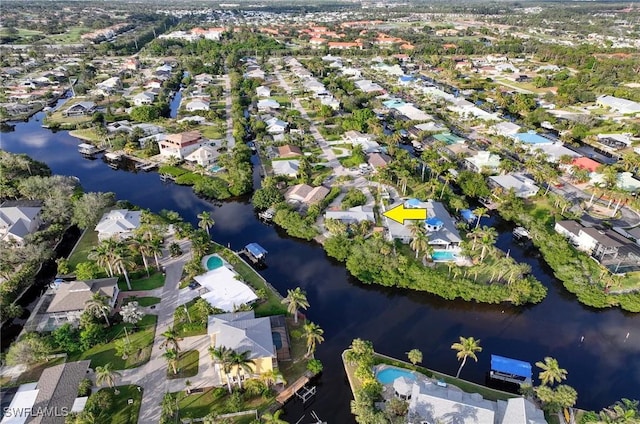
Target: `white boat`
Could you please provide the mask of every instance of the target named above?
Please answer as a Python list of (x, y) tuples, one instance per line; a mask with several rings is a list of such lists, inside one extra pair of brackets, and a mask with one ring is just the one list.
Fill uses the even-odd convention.
[(107, 160), (112, 161), (118, 161), (121, 159), (121, 155), (116, 153), (113, 153), (109, 152), (104, 155)]
[(525, 228), (521, 227), (516, 227), (513, 231), (513, 236), (517, 238), (518, 239), (526, 238), (530, 238), (530, 234), (529, 233)]

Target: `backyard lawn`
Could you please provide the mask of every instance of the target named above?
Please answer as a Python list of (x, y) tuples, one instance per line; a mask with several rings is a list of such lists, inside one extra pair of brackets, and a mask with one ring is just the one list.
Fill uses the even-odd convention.
[(86, 351), (69, 355), (68, 361), (91, 360), (91, 367), (103, 366), (108, 363), (111, 363), (114, 369), (128, 369), (137, 367), (149, 361), (154, 338), (157, 319), (157, 315), (147, 315), (138, 323), (138, 331), (134, 333), (128, 329), (130, 342), (137, 348), (135, 353), (126, 359), (124, 359), (116, 354), (115, 344), (115, 340), (126, 337), (123, 324), (117, 324), (108, 329), (107, 337), (108, 343), (100, 344)]
[[(231, 405), (229, 401), (230, 396), (226, 388), (206, 388), (203, 392), (199, 393), (186, 394), (184, 391), (173, 394), (178, 400), (180, 418), (183, 419), (204, 417), (211, 413), (218, 414), (223, 414), (252, 409), (256, 409), (263, 412), (274, 400), (274, 396), (262, 397), (263, 396), (250, 397), (245, 394), (241, 396), (241, 401), (236, 405)], [(238, 423), (251, 422), (255, 419), (254, 415), (236, 418), (231, 422)]]
[[(155, 289), (164, 286), (165, 282), (165, 277), (161, 272), (156, 272), (151, 274), (151, 276), (147, 278), (145, 273), (145, 278), (135, 279), (131, 279), (131, 287), (133, 291), (142, 291)], [(128, 287), (124, 278), (120, 278), (118, 285), (121, 291), (128, 291)]]
[(305, 373), (308, 360), (304, 358), (307, 349), (305, 340), (302, 336), (301, 338), (303, 321), (299, 321), (299, 325), (295, 327), (293, 318), (287, 318), (286, 320), (288, 329), (290, 333), (290, 337), (292, 361), (279, 362), (279, 370), (282, 374), (288, 385), (293, 383), (297, 379)]
[(74, 269), (79, 263), (87, 261), (87, 257), (91, 250), (94, 246), (98, 245), (98, 233), (91, 229), (87, 229), (82, 235), (80, 239), (69, 257), (69, 268)]
[(203, 335), (207, 334), (207, 316), (203, 316), (203, 311), (196, 306), (197, 299), (194, 299), (185, 304), (187, 308), (188, 313), (185, 314), (184, 305), (179, 306), (174, 313), (174, 328), (180, 337), (186, 337)]
[[(124, 386), (115, 386), (119, 392), (116, 396), (114, 389), (108, 388), (101, 389), (100, 391), (107, 391), (113, 394), (113, 403), (109, 409), (99, 416), (99, 418), (108, 418), (108, 422), (122, 424), (137, 424), (139, 412), (141, 406), (142, 394), (142, 389), (135, 385), (128, 385)], [(130, 398), (133, 402), (129, 403)]]
[(97, 143), (102, 141), (104, 137), (98, 134), (94, 128), (87, 128), (83, 129), (77, 129), (69, 132), (69, 135), (87, 141)]
[(177, 374), (174, 374), (173, 369), (169, 366), (167, 370), (167, 379), (177, 379), (191, 377), (195, 376), (198, 372), (199, 360), (199, 352), (196, 350), (190, 350), (188, 351), (180, 352), (177, 366), (178, 372)]
[(223, 138), (224, 134), (223, 133), (219, 131), (219, 129), (217, 125), (209, 125), (207, 126), (203, 126), (199, 127), (199, 130), (203, 136), (209, 139), (219, 139)]

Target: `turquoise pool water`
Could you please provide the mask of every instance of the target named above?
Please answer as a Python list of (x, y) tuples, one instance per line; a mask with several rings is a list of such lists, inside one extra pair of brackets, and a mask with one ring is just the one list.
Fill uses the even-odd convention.
[(431, 256), (434, 261), (453, 261), (457, 258), (456, 257), (455, 253), (450, 251), (434, 251), (432, 255)]
[(208, 270), (213, 270), (223, 266), (223, 262), (222, 259), (216, 256), (212, 256), (207, 259), (206, 266)]
[(215, 173), (219, 172), (223, 168), (217, 165), (214, 166), (212, 166), (209, 170), (211, 171), (209, 172)]
[(394, 380), (400, 377), (404, 377), (411, 380), (415, 380), (416, 378), (411, 372), (406, 370), (395, 368), (386, 368), (376, 374), (376, 378), (380, 383), (385, 384), (392, 384)]

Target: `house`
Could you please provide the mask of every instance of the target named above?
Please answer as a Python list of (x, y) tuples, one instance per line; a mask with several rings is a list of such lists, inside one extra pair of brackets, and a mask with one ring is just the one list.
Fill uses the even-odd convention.
[(463, 144), (465, 143), (465, 139), (454, 134), (448, 133), (442, 133), (440, 134), (435, 134), (431, 136), (432, 140), (444, 143), (446, 145)]
[(281, 134), (285, 132), (288, 127), (288, 123), (284, 121), (278, 119), (274, 117), (269, 119), (265, 122), (267, 125), (267, 132), (270, 134)]
[(141, 211), (132, 211), (125, 209), (115, 209), (104, 214), (94, 230), (98, 233), (98, 238), (100, 241), (112, 238), (122, 239), (131, 237), (133, 235), (133, 231), (140, 226), (142, 213)]
[(195, 99), (190, 101), (186, 104), (185, 108), (188, 112), (201, 111), (209, 111), (210, 109), (209, 101), (205, 101), (201, 99)]
[(400, 75), (397, 80), (398, 84), (406, 86), (410, 85), (411, 83), (415, 81), (415, 78), (409, 75)]
[(54, 283), (54, 286), (47, 293), (52, 296), (51, 301), (45, 311), (49, 319), (49, 323), (54, 322), (54, 326), (60, 326), (66, 323), (77, 324), (86, 306), (86, 303), (91, 300), (94, 294), (98, 293), (106, 297), (110, 310), (115, 306), (119, 291), (117, 283), (118, 279), (117, 277), (106, 278), (83, 281), (61, 281)]
[(172, 156), (183, 160), (185, 156), (194, 151), (206, 141), (199, 131), (191, 131), (175, 134), (169, 134), (165, 136), (165, 139), (159, 142), (160, 154), (167, 158)]
[(494, 134), (499, 135), (506, 137), (510, 137), (515, 135), (519, 133), (522, 127), (514, 123), (504, 121), (506, 122), (501, 122), (490, 127), (490, 131)]
[(184, 159), (188, 162), (195, 163), (202, 166), (208, 167), (214, 164), (220, 154), (217, 149), (209, 145), (204, 145), (187, 155)]
[(345, 223), (350, 223), (366, 221), (375, 222), (375, 217), (372, 206), (356, 206), (346, 210), (336, 209), (331, 209), (326, 211), (324, 215), (325, 220), (328, 219), (334, 219), (339, 220)]
[(40, 215), (42, 208), (39, 202), (31, 201), (6, 201), (0, 207), (0, 240), (16, 243), (18, 245), (23, 245), (25, 241), (25, 237), (38, 229), (41, 223)]
[(114, 93), (116, 91), (122, 89), (122, 83), (119, 77), (111, 77), (106, 80), (96, 84), (96, 88), (102, 91), (103, 93), (108, 94)]
[(278, 156), (284, 158), (301, 156), (303, 154), (301, 148), (297, 146), (288, 144), (281, 146), (278, 147)]
[(255, 318), (254, 311), (247, 311), (213, 315), (209, 316), (207, 330), (212, 348), (216, 349), (223, 346), (238, 352), (249, 352), (248, 359), (252, 360), (250, 375), (245, 375), (246, 371), (233, 368), (229, 374), (224, 373), (222, 368), (218, 363), (214, 366), (219, 373), (221, 381), (226, 384), (229, 376), (234, 382), (237, 378), (244, 379), (256, 376), (277, 369), (277, 345), (274, 339), (274, 331), (272, 331), (272, 321), (269, 317)]
[(599, 143), (607, 147), (615, 150), (622, 149), (629, 147), (633, 142), (629, 134), (597, 134), (597, 138)]
[(276, 110), (280, 108), (280, 104), (276, 100), (268, 99), (260, 99), (257, 103), (257, 105), (258, 111), (263, 112), (271, 110)]
[(608, 255), (610, 259), (616, 259), (620, 253), (620, 260), (623, 261), (623, 257), (627, 254), (635, 255), (636, 263), (640, 250), (634, 245), (633, 241), (626, 238), (617, 232), (609, 229), (602, 230), (592, 227), (585, 227), (581, 223), (570, 220), (563, 220), (556, 223), (554, 227), (555, 231), (569, 239), (574, 246), (578, 249), (589, 253), (595, 258), (601, 261)]
[(298, 174), (299, 164), (299, 160), (286, 160), (282, 161), (272, 161), (272, 168), (275, 175), (282, 175), (292, 177), (296, 177)]
[(155, 99), (155, 94), (150, 92), (142, 92), (133, 97), (133, 102), (135, 106), (147, 105), (152, 104)]
[(13, 395), (7, 394), (7, 402), (11, 401), (3, 411), (5, 415), (0, 424), (20, 424), (24, 423), (37, 424), (64, 424), (68, 418), (64, 416), (71, 413), (79, 413), (83, 411), (88, 397), (77, 397), (81, 381), (85, 379), (89, 370), (90, 360), (70, 362), (64, 363), (44, 369), (37, 382), (22, 384)]
[(256, 88), (256, 95), (259, 97), (270, 97), (271, 95), (271, 90), (266, 86), (260, 86)]
[(368, 164), (375, 170), (377, 170), (386, 167), (392, 160), (392, 158), (386, 154), (382, 153), (373, 153), (368, 156)]
[(590, 158), (586, 157), (579, 157), (574, 159), (571, 163), (572, 166), (579, 168), (588, 170), (590, 172), (595, 172), (602, 164)]
[(525, 133), (517, 133), (512, 136), (513, 139), (522, 143), (532, 145), (547, 144), (551, 144), (554, 142), (549, 139), (539, 135), (534, 131), (530, 131)]
[(206, 86), (212, 83), (214, 80), (213, 76), (207, 73), (203, 73), (196, 75), (194, 78), (196, 85), (201, 86)]
[(91, 115), (95, 112), (96, 108), (96, 104), (93, 102), (86, 101), (88, 102), (80, 102), (73, 105), (69, 107), (62, 112), (65, 117), (69, 117), (86, 116)]
[(249, 305), (256, 301), (258, 298), (254, 291), (246, 284), (242, 280), (232, 267), (232, 266), (217, 255), (210, 255), (203, 258), (202, 263), (203, 267), (210, 268), (208, 263), (211, 258), (217, 258), (221, 265), (193, 278), (207, 291), (200, 296), (213, 307), (228, 312), (234, 311), (239, 307), (243, 305)]
[(475, 155), (465, 158), (465, 164), (468, 169), (474, 172), (481, 172), (487, 170), (493, 173), (497, 172), (499, 168), (500, 164), (500, 156), (492, 153), (488, 151), (478, 151)]
[(489, 184), (495, 187), (500, 187), (506, 192), (514, 190), (516, 197), (527, 198), (536, 195), (539, 190), (539, 186), (535, 185), (534, 181), (520, 174), (506, 174), (508, 175), (490, 176), (489, 179)]
[(562, 142), (555, 142), (550, 144), (537, 144), (529, 145), (529, 151), (533, 153), (539, 153), (543, 154), (546, 158), (547, 162), (555, 163), (559, 162), (562, 157), (567, 156), (575, 158), (582, 156), (573, 150), (568, 148), (564, 146)]
[(354, 82), (354, 83), (358, 89), (359, 89), (365, 93), (380, 92), (384, 92), (384, 90), (379, 84), (375, 83), (370, 80), (359, 80)]
[(321, 104), (327, 106), (328, 106), (333, 110), (339, 110), (340, 108), (340, 103), (337, 99), (330, 95), (331, 96), (322, 96), (320, 99)]
[(342, 50), (357, 49), (362, 49), (364, 45), (360, 42), (330, 42), (327, 44), (329, 49), (338, 49)]
[(345, 141), (355, 146), (361, 146), (363, 151), (367, 153), (381, 152), (381, 146), (377, 142), (373, 141), (373, 136), (368, 134), (363, 134), (358, 131), (351, 130), (344, 133), (343, 137)]
[(607, 95), (601, 95), (596, 100), (596, 104), (602, 107), (609, 108), (624, 115), (630, 115), (640, 113), (640, 103), (621, 98), (616, 97)]
[(289, 188), (284, 195), (287, 202), (297, 204), (303, 204), (307, 206), (321, 202), (329, 194), (330, 190), (323, 186), (313, 187), (306, 184), (298, 184)]
[(265, 80), (265, 72), (262, 70), (258, 68), (259, 69), (254, 69), (249, 71), (244, 74), (244, 78), (249, 78)]
[[(616, 186), (621, 190), (629, 192), (640, 192), (640, 180), (636, 179), (631, 172), (619, 172), (617, 175), (617, 179)], [(605, 180), (603, 174), (593, 173), (591, 174), (590, 185), (599, 184), (604, 184)]]
[(574, 245), (578, 246), (579, 242), (579, 235), (580, 231), (584, 228), (581, 224), (575, 221), (571, 220), (563, 220), (555, 223), (554, 230), (558, 233), (569, 239)]

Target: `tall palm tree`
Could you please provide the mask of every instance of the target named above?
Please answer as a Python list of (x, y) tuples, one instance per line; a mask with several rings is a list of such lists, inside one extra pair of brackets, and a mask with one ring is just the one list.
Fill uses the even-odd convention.
[(460, 341), (456, 343), (452, 344), (451, 349), (458, 351), (456, 355), (459, 360), (463, 360), (456, 374), (456, 378), (459, 378), (462, 369), (465, 364), (468, 357), (470, 357), (477, 362), (476, 352), (481, 352), (482, 348), (480, 345), (480, 340), (476, 340), (472, 337), (465, 338), (461, 336), (459, 339)]
[(281, 372), (277, 370), (270, 370), (265, 372), (260, 375), (260, 379), (268, 386), (266, 387), (270, 387), (280, 380), (284, 384), (286, 384), (286, 381), (283, 376)]
[(112, 252), (108, 244), (103, 242), (93, 248), (88, 255), (88, 259), (95, 261), (98, 265), (103, 268), (110, 278), (114, 275), (113, 270), (112, 256)]
[(228, 389), (230, 394), (232, 392), (231, 379), (232, 362), (231, 361), (232, 355), (234, 352), (233, 350), (224, 346), (220, 346), (219, 348), (209, 347), (209, 352), (212, 358), (217, 364), (221, 365), (223, 371), (226, 377)]
[(324, 336), (323, 338), (324, 331), (321, 327), (316, 324), (312, 322), (304, 323), (303, 330), (303, 337), (306, 341), (307, 349), (306, 357), (313, 357), (317, 345), (324, 341)]
[(426, 229), (424, 223), (424, 221), (419, 220), (417, 221), (413, 221), (409, 226), (409, 230), (411, 234), (412, 237), (416, 237), (419, 234), (426, 234)]
[(288, 312), (294, 316), (294, 323), (298, 325), (298, 309), (307, 309), (309, 305), (306, 295), (299, 286), (293, 290), (289, 289), (287, 292), (287, 297), (282, 300), (282, 303), (288, 305)]
[(177, 367), (179, 356), (177, 350), (173, 349), (167, 349), (162, 356), (166, 359), (169, 365), (173, 370), (175, 376), (178, 372)]
[(480, 259), (481, 263), (483, 261), (486, 252), (486, 248), (493, 246), (497, 238), (498, 234), (496, 229), (492, 227), (482, 226), (482, 232), (481, 239), (482, 249)]
[(418, 349), (413, 349), (406, 353), (408, 354), (407, 355), (409, 360), (414, 366), (418, 363), (421, 363), (423, 359), (423, 355), (421, 351)]
[(112, 253), (113, 257), (113, 262), (115, 269), (119, 270), (124, 277), (127, 284), (128, 290), (132, 290), (130, 279), (128, 273), (127, 268), (131, 267), (135, 264), (131, 259), (130, 250), (125, 247), (127, 246), (121, 243), (117, 243), (115, 249)]
[(109, 305), (108, 297), (99, 293), (94, 293), (91, 299), (86, 301), (85, 306), (85, 310), (92, 314), (93, 316), (98, 317), (102, 316), (105, 320), (108, 326), (110, 323), (108, 318), (108, 314), (111, 310), (111, 307)]
[(261, 417), (261, 422), (265, 424), (288, 424), (288, 422), (279, 418), (283, 411), (283, 410), (280, 409), (273, 413), (274, 414), (268, 413), (264, 413)]
[(112, 389), (115, 385), (116, 378), (121, 377), (121, 374), (113, 369), (112, 363), (108, 363), (103, 366), (97, 366), (95, 370), (96, 378), (97, 385), (106, 384)]
[(147, 257), (152, 255), (152, 250), (151, 243), (152, 245), (152, 240), (143, 236), (137, 236), (130, 240), (131, 244), (131, 248), (141, 256), (143, 261), (144, 266), (148, 277), (150, 276), (148, 262)]
[(426, 251), (429, 245), (429, 240), (428, 236), (424, 233), (418, 233), (413, 237), (411, 241), (410, 246), (414, 251), (415, 249), (416, 254), (415, 258), (418, 259), (419, 254)]
[(161, 403), (161, 407), (162, 415), (173, 417), (177, 411), (177, 403), (175, 398), (168, 392), (164, 394)]
[(161, 344), (160, 347), (168, 350), (171, 349), (179, 352), (180, 350), (179, 342), (183, 339), (179, 337), (177, 332), (174, 327), (169, 327), (166, 331), (161, 334), (164, 338), (164, 340)]
[(149, 254), (153, 255), (156, 265), (158, 272), (161, 268), (159, 262), (159, 258), (162, 254), (162, 247), (163, 241), (161, 237), (155, 237), (150, 240), (150, 242), (148, 246)]
[(539, 374), (539, 377), (543, 385), (552, 385), (557, 382), (558, 383), (566, 379), (567, 371), (566, 369), (560, 368), (558, 361), (552, 357), (545, 357), (544, 362), (540, 361), (536, 362), (535, 365), (542, 370)]
[(208, 211), (204, 211), (197, 215), (197, 216), (199, 220), (198, 225), (198, 227), (206, 231), (209, 236), (210, 234), (210, 228), (215, 225), (215, 222)]
[(238, 379), (238, 384), (240, 389), (242, 389), (241, 371), (249, 375), (253, 372), (256, 364), (255, 360), (249, 358), (251, 351), (248, 350), (243, 352), (238, 352), (232, 351), (230, 357), (232, 366), (235, 367), (236, 375)]
[(473, 213), (477, 218), (475, 228), (478, 228), (482, 217), (489, 217), (488, 213), (487, 215), (488, 209), (484, 207), (477, 207), (473, 212)]

